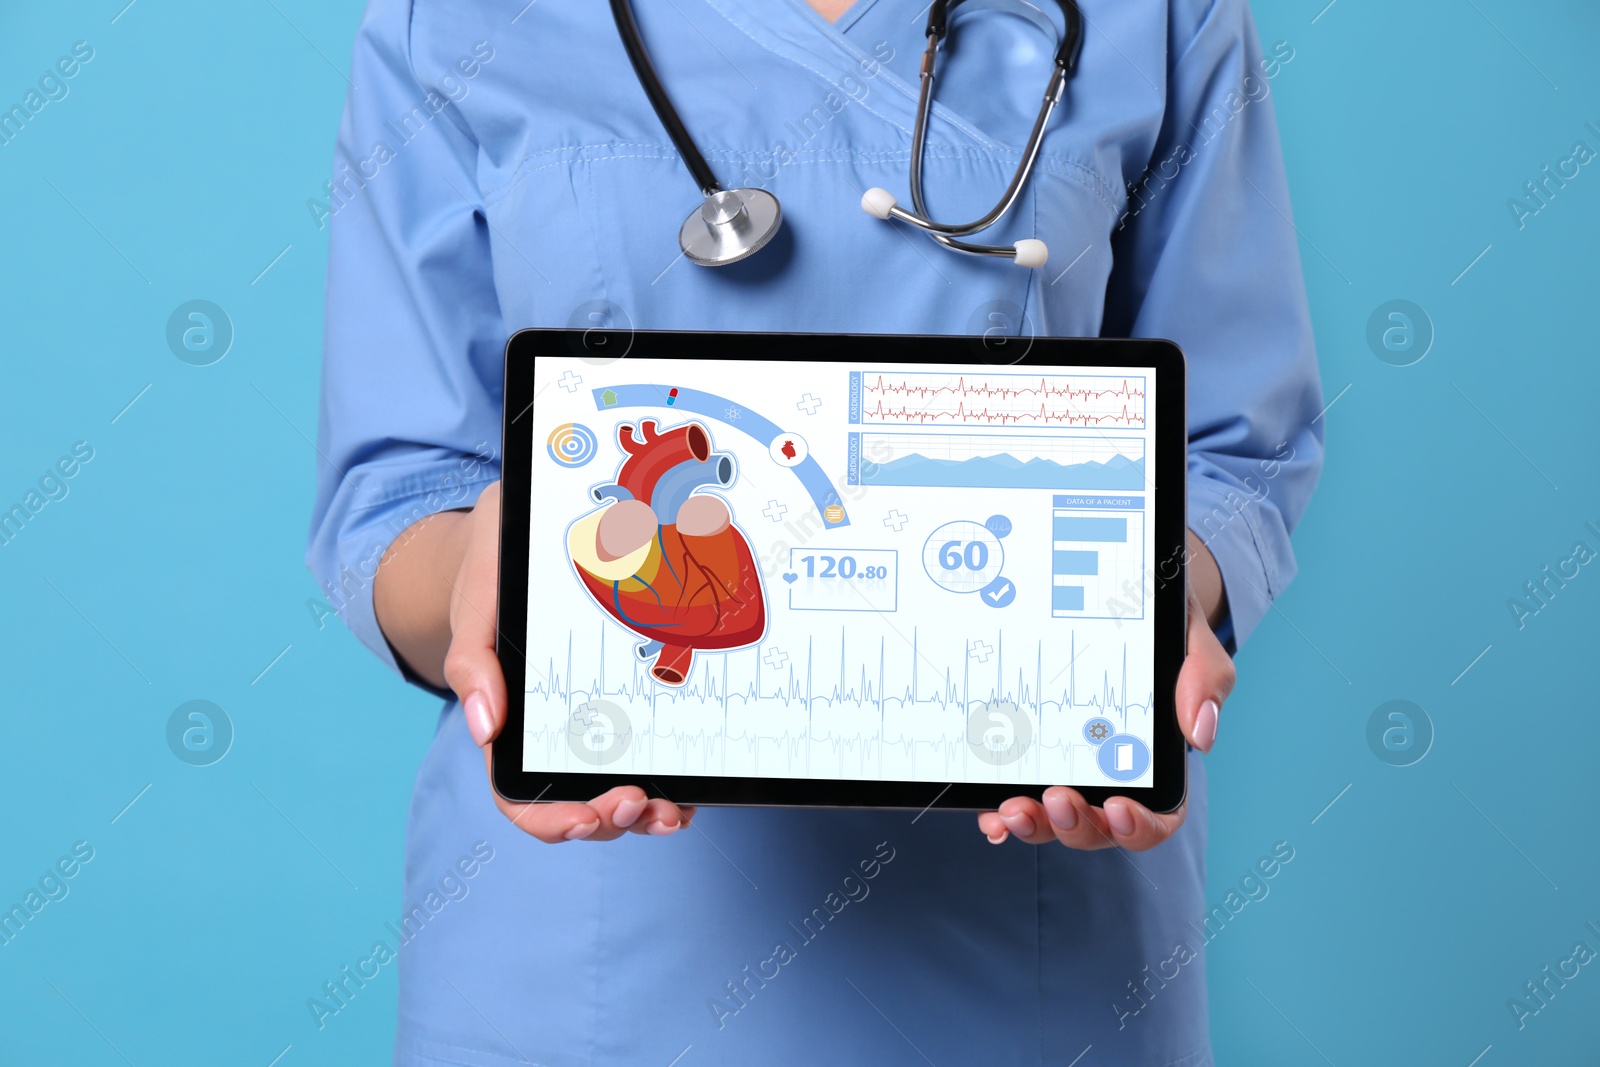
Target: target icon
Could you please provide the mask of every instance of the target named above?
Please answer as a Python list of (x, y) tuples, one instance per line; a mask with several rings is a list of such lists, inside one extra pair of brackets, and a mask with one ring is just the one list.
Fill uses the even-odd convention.
[(550, 458), (561, 466), (574, 468), (584, 466), (593, 459), (597, 451), (597, 440), (594, 433), (583, 424), (571, 423), (558, 426), (550, 433), (547, 443)]

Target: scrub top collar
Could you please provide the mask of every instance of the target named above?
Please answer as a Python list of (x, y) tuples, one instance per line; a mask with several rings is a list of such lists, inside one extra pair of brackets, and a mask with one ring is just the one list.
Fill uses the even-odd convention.
[[(857, 0), (837, 25), (827, 22), (804, 0), (784, 0), (776, 5), (768, 0), (707, 0), (708, 5), (758, 45), (784, 60), (805, 69), (845, 97), (849, 95), (841, 80), (848, 74), (862, 81), (864, 70), (875, 70), (870, 83), (886, 91), (870, 93), (856, 104), (901, 132), (906, 140), (897, 146), (909, 150), (920, 87), (907, 81), (845, 33), (847, 19), (853, 24), (875, 0)], [(1018, 150), (999, 142), (935, 99), (930, 113), (930, 145), (951, 143), (989, 155), (1016, 156)], [(897, 49), (913, 47), (919, 55), (925, 47), (920, 18), (905, 37), (891, 42)]]
[[(861, 16), (874, 4), (877, 0), (856, 0), (831, 25), (841, 33), (848, 33), (850, 29)], [(814, 14), (816, 13), (805, 0), (786, 0), (788, 2), (801, 4)]]

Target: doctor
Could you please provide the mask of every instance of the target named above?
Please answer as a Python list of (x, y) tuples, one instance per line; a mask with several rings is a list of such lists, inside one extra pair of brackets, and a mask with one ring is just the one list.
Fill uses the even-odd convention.
[[(719, 184), (771, 192), (782, 204), (782, 227), (762, 251), (730, 266), (703, 267), (681, 253), (678, 231), (702, 196), (635, 74), (607, 6), (594, 0), (370, 0), (355, 48), (333, 179), (317, 215), (331, 229), (318, 493), (308, 559), (349, 628), (393, 671), (446, 700), (410, 808), (403, 906), (409, 912), (467, 855), (477, 859), (470, 894), (434, 916), (401, 947), (396, 1064), (1062, 1064), (1172, 1065), (1211, 1064), (1204, 982), (1206, 753), (1234, 677), (1230, 659), (1295, 573), (1289, 537), (1322, 463), (1319, 380), (1268, 83), (1294, 55), (1286, 44), (1263, 52), (1244, 0), (1083, 0), (1079, 64), (1013, 209), (973, 241), (1047, 244), (1044, 267), (954, 253), (907, 224), (863, 215), (862, 195), (881, 187), (906, 206), (926, 14), (924, 0), (639, 0), (634, 11), (653, 66)], [(1060, 786), (983, 814), (894, 812), (679, 809), (629, 786), (580, 804), (510, 805), (492, 794), (484, 760), (505, 715), (505, 687), (493, 655), (502, 350), (515, 328), (571, 325), (634, 328), (1171, 337), (1189, 355), (1191, 637), (1177, 704), (1190, 751), (1187, 808), (1165, 817), (1118, 798), (1097, 809)], [(928, 212), (948, 221), (983, 217), (1014, 175), (1051, 71), (1053, 43), (1025, 19), (973, 4), (942, 50), (922, 166)]]

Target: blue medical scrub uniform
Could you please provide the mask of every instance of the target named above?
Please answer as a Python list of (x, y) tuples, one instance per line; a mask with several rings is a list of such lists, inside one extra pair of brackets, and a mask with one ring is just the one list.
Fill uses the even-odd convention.
[[(371, 578), (385, 545), (423, 514), (468, 504), (498, 473), (503, 345), (518, 327), (602, 324), (670, 329), (1151, 336), (1177, 340), (1190, 360), (1188, 518), (1220, 563), (1232, 610), (1222, 636), (1236, 648), (1295, 573), (1288, 532), (1307, 502), (1321, 462), (1321, 392), (1269, 88), (1291, 72), (1292, 49), (1260, 46), (1244, 0), (1081, 0), (1087, 26), (1079, 72), (1046, 137), (1032, 183), (992, 239), (1043, 238), (1052, 252), (1043, 270), (949, 254), (917, 234), (862, 214), (861, 192), (881, 185), (905, 199), (924, 0), (860, 0), (833, 26), (799, 0), (639, 0), (633, 5), (659, 71), (722, 184), (765, 186), (783, 201), (786, 228), (770, 249), (734, 268), (702, 269), (679, 256), (677, 230), (700, 198), (631, 71), (605, 4), (595, 0), (371, 0), (357, 40), (333, 183), (311, 210), (331, 228), (319, 490), (308, 558), (351, 631), (399, 672), (372, 611)], [(1145, 854), (986, 843), (972, 814), (705, 809), (677, 836), (543, 846), (500, 816), (458, 704), (449, 701), (416, 782), (408, 839), (396, 1063), (412, 1065), (812, 1064), (1209, 1065), (1203, 928), (1206, 776), (1192, 752), (1187, 822), (1170, 841)], [(983, 214), (1008, 181), (1049, 73), (1041, 35), (1013, 17), (980, 12), (962, 23), (943, 67), (925, 171), (929, 209), (947, 220)], [(437, 889), (478, 848), (467, 897), (449, 901)]]

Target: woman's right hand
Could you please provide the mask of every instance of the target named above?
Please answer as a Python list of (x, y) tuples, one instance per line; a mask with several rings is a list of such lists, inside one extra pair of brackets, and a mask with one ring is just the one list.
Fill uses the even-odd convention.
[[(450, 538), (461, 548), (459, 571), (449, 581), (449, 644), (443, 665), (444, 679), (461, 700), (470, 734), (484, 751), (486, 768), (492, 768), (492, 743), (505, 723), (508, 693), (495, 648), (498, 584), (498, 553), (501, 485), (497, 482), (484, 489), (473, 508), (451, 516), (465, 525)], [(627, 832), (665, 836), (687, 826), (695, 809), (681, 809), (664, 799), (649, 799), (638, 785), (612, 789), (587, 803), (560, 802), (516, 803), (495, 794), (496, 806), (518, 827), (547, 844), (575, 840), (609, 841)]]

